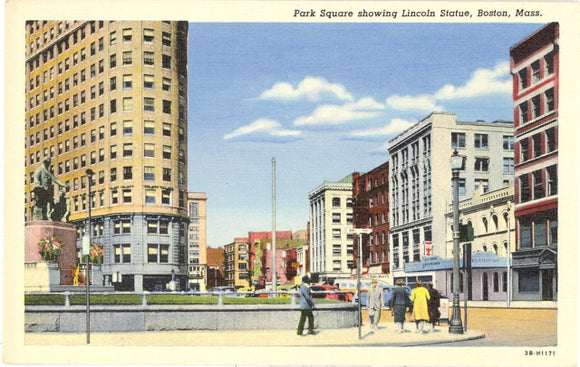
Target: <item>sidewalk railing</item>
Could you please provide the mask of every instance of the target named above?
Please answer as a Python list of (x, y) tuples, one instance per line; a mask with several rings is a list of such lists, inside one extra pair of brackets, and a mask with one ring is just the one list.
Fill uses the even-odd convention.
[[(174, 291), (158, 292), (153, 292), (146, 291), (142, 292), (91, 292), (91, 296), (128, 296), (140, 296), (140, 306), (148, 306), (149, 303), (146, 297), (160, 295), (189, 297), (193, 296), (206, 297), (217, 297), (217, 305), (220, 306), (224, 304), (223, 298), (252, 298), (256, 297), (273, 298), (289, 298), (288, 303), (293, 305), (298, 304), (296, 300), (299, 296), (297, 291), (266, 291), (244, 292), (227, 292), (217, 291), (195, 292)], [(325, 299), (348, 303), (356, 303), (356, 297), (352, 297), (352, 301), (347, 301), (354, 293), (347, 291), (312, 291), (314, 300)], [(26, 292), (24, 296), (36, 296), (40, 297), (57, 296), (64, 296), (63, 304), (54, 304), (55, 301), (50, 302), (50, 305), (57, 306), (61, 305), (65, 307), (70, 307), (71, 303), (70, 298), (76, 296), (84, 296), (86, 292), (75, 292), (68, 291), (64, 292)], [(135, 302), (111, 303), (109, 304), (117, 306), (130, 305), (138, 305)], [(206, 303), (202, 304), (210, 305), (215, 303), (210, 302)], [(166, 304), (174, 304), (170, 302)]]

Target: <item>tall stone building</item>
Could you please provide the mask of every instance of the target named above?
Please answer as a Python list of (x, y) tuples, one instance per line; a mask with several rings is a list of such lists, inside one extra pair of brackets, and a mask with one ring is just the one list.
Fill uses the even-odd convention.
[(412, 285), (416, 280), (431, 281), (434, 275), (433, 271), (416, 273), (416, 263), (420, 263), (429, 257), (452, 258), (452, 246), (448, 246), (447, 239), (448, 228), (445, 215), (452, 200), (452, 193), (450, 157), (456, 149), (459, 155), (466, 156), (465, 169), (460, 172), (459, 181), (459, 200), (471, 198), (476, 191), (485, 193), (514, 185), (514, 164), (513, 123), (500, 121), (488, 123), (482, 121), (470, 122), (457, 121), (454, 114), (442, 113), (433, 113), (390, 141), (388, 147), (390, 159), (390, 185), (389, 194), (390, 216), (390, 242), (392, 257), (391, 263), (394, 280), (402, 278)]
[(353, 235), (348, 233), (349, 229), (353, 228), (353, 176), (352, 174), (337, 182), (326, 182), (313, 190), (309, 193), (310, 209), (310, 271), (315, 279), (333, 284), (336, 279), (349, 279), (353, 266)]
[(513, 254), (514, 286), (514, 300), (557, 300), (558, 196), (558, 183), (559, 55), (559, 23), (550, 23), (517, 44), (510, 49), (511, 69), (513, 77), (513, 91), (515, 134), (515, 196), (514, 194), (517, 244), (516, 250)]
[[(28, 21), (26, 27), (25, 191), (25, 220), (30, 221), (34, 199), (32, 174), (46, 156), (51, 158), (54, 174), (71, 187), (66, 195), (70, 200), (70, 220), (78, 229), (77, 248), (89, 231), (88, 208), (92, 210), (92, 239), (104, 247), (103, 282), (114, 285), (117, 290), (161, 290), (173, 279), (181, 290), (187, 286), (186, 235), (189, 220), (187, 210), (187, 40), (188, 26), (187, 22), (49, 21)], [(88, 198), (87, 169), (93, 170), (92, 197)]]
[(188, 254), (187, 258), (189, 277), (189, 288), (195, 290), (203, 292), (206, 290), (207, 280), (207, 195), (204, 193), (194, 193), (190, 192), (188, 195), (188, 210), (190, 222), (188, 232)]

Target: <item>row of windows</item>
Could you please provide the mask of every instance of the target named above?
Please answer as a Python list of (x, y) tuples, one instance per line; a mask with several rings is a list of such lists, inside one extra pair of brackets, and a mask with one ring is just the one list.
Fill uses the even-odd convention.
[[(40, 144), (63, 134), (63, 132), (71, 131), (70, 120), (68, 119), (64, 122), (59, 122), (55, 130), (54, 124), (50, 128), (46, 128), (41, 132), (39, 131), (29, 136), (29, 147), (33, 147), (36, 144)], [(77, 136), (59, 142), (57, 146), (59, 156), (70, 151), (72, 145), (72, 150), (84, 147), (87, 141), (87, 133), (82, 133)], [(105, 140), (105, 126), (101, 126), (97, 129), (93, 129), (88, 133), (90, 144)], [(143, 120), (143, 135), (155, 135), (155, 131), (157, 124), (154, 120)], [(133, 133), (133, 120), (123, 120), (122, 132), (124, 136), (131, 136)], [(167, 122), (163, 122), (161, 128), (162, 135), (166, 137), (171, 137), (172, 124)], [(109, 138), (117, 136), (118, 124), (114, 121), (109, 124)], [(178, 139), (181, 144), (185, 141), (184, 127), (178, 127), (179, 134)], [(48, 148), (44, 148), (44, 156), (54, 156), (54, 145)], [(33, 162), (31, 157), (31, 164)]]
[(541, 246), (555, 245), (558, 241), (557, 235), (558, 225), (557, 216), (555, 213), (544, 218), (540, 217), (524, 217), (519, 219), (519, 245), (520, 249), (540, 247)]
[[(28, 72), (30, 72), (59, 56), (70, 47), (70, 40), (73, 46), (86, 38), (85, 26), (84, 25), (70, 35), (61, 39), (54, 45), (47, 48), (41, 53), (32, 59), (28, 66)], [(83, 62), (87, 60), (87, 49), (84, 47), (77, 52), (58, 63), (59, 74), (68, 70), (70, 64), (76, 66), (79, 62)], [(52, 27), (50, 30), (44, 33), (42, 38), (38, 37), (30, 42), (30, 54), (34, 53), (35, 49), (38, 50), (42, 48), (52, 40), (54, 36), (54, 31)], [(100, 37), (97, 41), (92, 42), (89, 46), (90, 57), (95, 56), (99, 52), (104, 51), (105, 45), (104, 37)], [(156, 35), (155, 29), (145, 28), (143, 31), (143, 43), (153, 43)], [(130, 44), (133, 40), (132, 28), (124, 28), (122, 31), (122, 41)], [(162, 45), (171, 47), (172, 42), (171, 33), (167, 32), (161, 32)], [(109, 43), (112, 47), (117, 44), (117, 31), (112, 31), (109, 37)], [(95, 22), (89, 22), (90, 34), (96, 33)], [(31, 89), (40, 85), (38, 79), (35, 79), (36, 85), (31, 84)], [(151, 60), (150, 55), (144, 54), (144, 60)], [(164, 67), (170, 68), (170, 57)], [(99, 29), (103, 28), (102, 20), (99, 24)], [(68, 28), (70, 24), (66, 23), (64, 27)], [(59, 21), (59, 27), (63, 26)], [(151, 65), (146, 62), (145, 65)]]
[(534, 120), (555, 110), (554, 88), (550, 88), (545, 92), (534, 96), (528, 100), (525, 101), (519, 104), (517, 111), (518, 122), (523, 124)]
[(519, 141), (520, 155), (519, 153), (520, 163), (536, 158), (548, 153), (554, 152), (557, 148), (557, 132), (555, 127), (553, 127), (534, 135), (528, 138), (524, 138)]
[[(340, 208), (341, 206), (341, 198), (339, 197), (333, 197), (332, 200), (332, 206), (335, 208)], [(353, 198), (351, 197), (349, 197), (345, 199), (346, 201), (346, 206), (350, 208), (353, 204)]]
[(528, 66), (519, 71), (517, 75), (518, 79), (519, 91), (523, 90), (531, 86), (548, 77), (554, 73), (554, 52), (549, 53), (541, 59), (535, 61)]
[[(81, 154), (80, 156), (65, 160), (57, 164), (57, 169), (58, 175), (75, 171), (99, 163), (103, 163), (106, 159), (105, 148), (101, 148), (97, 151), (93, 151), (87, 154)], [(40, 163), (44, 157), (54, 157), (54, 145), (49, 148), (45, 148), (44, 156), (42, 158), (40, 150), (29, 155), (29, 161), (31, 166), (36, 163)], [(154, 143), (144, 143), (143, 148), (143, 157), (148, 158), (155, 158), (156, 154), (156, 148)], [(124, 143), (122, 149), (122, 158), (134, 158), (134, 148), (133, 143)], [(163, 145), (161, 151), (161, 156), (163, 159), (172, 160), (172, 146), (168, 145)], [(109, 160), (117, 159), (118, 153), (117, 145), (111, 145), (109, 149)], [(178, 153), (178, 162), (185, 165), (185, 151), (181, 148)], [(170, 181), (170, 171), (164, 172), (163, 177)], [(154, 176), (145, 177), (146, 181), (151, 181), (155, 179)], [(111, 176), (116, 177), (116, 172), (111, 172)], [(59, 145), (59, 156), (61, 154)]]
[[(101, 82), (83, 90), (57, 103), (56, 106), (51, 106), (42, 111), (44, 117), (48, 114), (53, 118), (55, 113), (59, 115), (67, 112), (72, 108), (76, 108), (86, 103), (88, 99), (93, 100), (98, 97), (102, 96), (106, 93), (105, 82)], [(72, 78), (72, 88), (69, 77), (56, 85), (56, 96), (55, 95), (55, 87), (53, 86), (44, 90), (29, 98), (28, 106), (31, 111), (37, 107), (42, 107), (45, 103), (49, 103), (59, 96), (78, 85), (86, 80), (84, 70), (81, 70), (79, 79), (76, 72)], [(133, 74), (124, 74), (119, 78), (121, 88), (125, 91), (133, 89)], [(143, 74), (143, 90), (154, 90), (156, 83), (156, 76), (152, 74)], [(161, 89), (168, 92), (171, 91), (172, 79), (167, 77), (161, 77)], [(109, 78), (109, 92), (117, 91), (117, 75)], [(185, 97), (185, 83), (179, 82), (179, 96)], [(98, 71), (103, 72), (100, 66)], [(110, 112), (116, 112), (116, 109)]]
[[(341, 213), (332, 213), (332, 223), (335, 224), (341, 224), (342, 222), (342, 218)], [(348, 224), (352, 224), (353, 222), (353, 213), (346, 213), (346, 223)]]
[(558, 183), (557, 170), (557, 165), (553, 165), (545, 168), (539, 169), (530, 173), (521, 175), (518, 177), (519, 185), (519, 202), (522, 203), (543, 198), (549, 196), (557, 195), (557, 187)]
[[(489, 149), (488, 134), (480, 134), (476, 133), (473, 137), (473, 144), (474, 148), (479, 149)], [(451, 133), (451, 148), (466, 148), (466, 133)], [(514, 151), (514, 136), (503, 136), (503, 142), (502, 146), (504, 151)]]
[[(153, 205), (157, 204), (158, 196), (160, 191), (162, 205), (171, 205), (171, 189), (145, 189), (145, 204)], [(133, 190), (130, 188), (126, 188), (122, 189), (110, 189), (110, 197), (111, 205), (116, 205), (121, 203), (126, 204), (131, 204), (133, 201)], [(74, 195), (72, 198), (72, 208), (73, 212), (78, 212), (87, 210), (87, 195), (84, 194), (80, 195)], [(92, 196), (92, 201), (91, 208), (105, 207), (105, 195), (103, 191), (99, 191)]]
[[(29, 72), (31, 72), (42, 64), (44, 64), (68, 50), (71, 45), (74, 45), (84, 40), (88, 34), (94, 34), (97, 30), (97, 22), (92, 21), (87, 24), (81, 26), (69, 35), (58, 40), (56, 44), (46, 47), (54, 39), (55, 35), (54, 27), (43, 33), (42, 37), (37, 37), (30, 42), (29, 47), (30, 54), (32, 54), (37, 50), (45, 49), (38, 55), (31, 60), (29, 64)], [(57, 29), (59, 34), (69, 29), (72, 24), (69, 22), (57, 22)], [(34, 29), (38, 30), (38, 21), (35, 26), (30, 22), (29, 32), (32, 37)], [(99, 20), (98, 25), (99, 30), (104, 27), (104, 22)], [(104, 44), (103, 37), (99, 41), (100, 46)], [(91, 48), (96, 48), (93, 44)], [(101, 52), (101, 47), (99, 47)]]
[[(30, 127), (50, 120), (68, 111), (70, 108), (69, 104), (60, 102), (56, 107), (52, 106), (42, 111), (42, 121), (40, 113), (30, 116), (29, 121)], [(94, 122), (95, 120), (105, 117), (106, 112), (104, 103), (88, 109), (90, 122)], [(155, 98), (151, 97), (143, 97), (143, 112), (155, 112), (156, 108)], [(73, 129), (88, 122), (87, 115), (87, 110), (72, 117)], [(133, 112), (133, 97), (123, 97), (120, 102), (121, 112)], [(162, 112), (170, 115), (172, 112), (172, 101), (163, 99), (161, 107)], [(109, 101), (109, 111), (112, 115), (117, 112), (117, 99), (113, 99)], [(178, 117), (180, 122), (185, 122), (185, 106), (179, 103), (179, 113)]]
[[(431, 150), (431, 135), (423, 136), (421, 140), (422, 146), (423, 157), (427, 158), (430, 154)], [(420, 149), (418, 140), (410, 144), (412, 151), (411, 165), (417, 164), (419, 159), (419, 153)], [(408, 164), (409, 158), (409, 152), (407, 147), (400, 149), (401, 160), (404, 168), (406, 168)], [(399, 153), (392, 154), (392, 164), (391, 166), (393, 170), (397, 170), (399, 167)]]
[[(169, 263), (169, 255), (170, 245), (164, 244), (147, 244), (147, 263)], [(113, 263), (131, 263), (131, 244), (119, 244), (117, 245), (113, 245)]]

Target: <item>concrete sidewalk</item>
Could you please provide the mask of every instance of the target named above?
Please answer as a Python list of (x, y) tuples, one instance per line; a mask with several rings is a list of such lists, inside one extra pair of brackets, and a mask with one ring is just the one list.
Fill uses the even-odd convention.
[[(437, 326), (434, 331), (421, 334), (414, 332), (415, 324), (410, 322), (405, 324), (406, 333), (396, 333), (396, 326), (392, 323), (381, 323), (375, 331), (365, 324), (361, 329), (361, 338), (359, 339), (358, 327), (352, 328), (316, 330), (315, 335), (308, 335), (298, 336), (295, 330), (254, 330), (232, 331), (202, 331), (198, 330), (176, 331), (127, 332), (119, 333), (91, 333), (90, 337), (91, 345), (112, 346), (163, 346), (167, 345), (176, 346), (255, 346), (258, 339), (260, 346), (314, 346), (318, 347), (361, 346), (411, 346), (447, 343), (484, 338), (483, 332), (475, 330), (469, 330), (463, 334), (450, 334), (447, 325)], [(44, 345), (49, 338), (51, 345), (81, 345), (86, 344), (86, 333), (25, 333), (24, 338), (24, 345)]]

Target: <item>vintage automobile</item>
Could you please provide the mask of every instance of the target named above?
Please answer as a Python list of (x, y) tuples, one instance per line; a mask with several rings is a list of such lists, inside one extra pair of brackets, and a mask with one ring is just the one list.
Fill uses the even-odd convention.
[(348, 295), (345, 293), (341, 293), (339, 287), (332, 285), (323, 284), (319, 285), (313, 285), (309, 287), (312, 293), (312, 298), (322, 298), (335, 300), (347, 302), (348, 300)]

